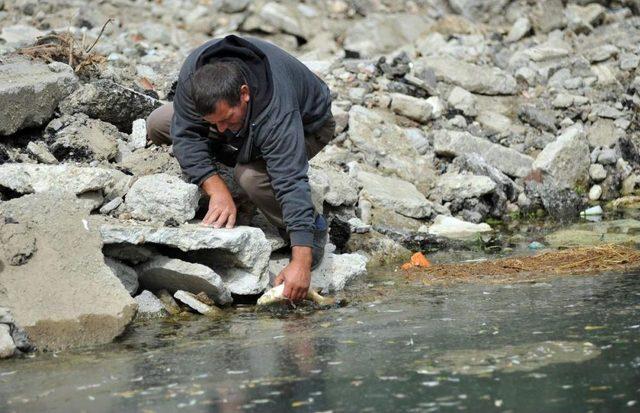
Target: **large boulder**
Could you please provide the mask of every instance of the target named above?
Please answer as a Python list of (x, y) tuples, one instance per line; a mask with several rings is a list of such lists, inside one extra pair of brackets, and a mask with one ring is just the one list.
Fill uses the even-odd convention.
[(345, 36), (343, 47), (347, 52), (354, 53), (362, 57), (373, 57), (376, 55), (385, 53), (411, 43), (419, 37), (421, 33), (427, 29), (430, 22), (421, 16), (414, 14), (409, 14), (399, 13), (397, 14), (372, 14), (348, 26)]
[(158, 256), (146, 263), (139, 266), (138, 271), (140, 275), (140, 282), (146, 288), (155, 291), (165, 289), (170, 292), (173, 293), (179, 290), (184, 290), (196, 294), (203, 292), (213, 299), (218, 305), (225, 305), (232, 302), (231, 294), (228, 288), (224, 284), (220, 275), (210, 268), (204, 265), (161, 256)]
[(482, 66), (466, 62), (446, 56), (439, 56), (437, 57), (424, 57), (419, 59), (414, 62), (414, 72), (419, 73), (424, 70), (429, 68), (433, 70), (439, 80), (459, 86), (471, 92), (480, 94), (491, 95), (514, 95), (517, 91), (517, 84), (515, 79), (511, 75), (496, 67)]
[(24, 128), (41, 126), (51, 119), (58, 104), (77, 88), (78, 80), (70, 67), (61, 63), (44, 64), (23, 59), (12, 59), (0, 65), (0, 135), (10, 135)]
[[(102, 244), (99, 233), (87, 221), (89, 211), (85, 202), (74, 198), (72, 194), (50, 192), (24, 196), (0, 204), (0, 215), (4, 218), (0, 225), (0, 235), (4, 237), (8, 234), (12, 243), (18, 243), (25, 237), (29, 241), (23, 244), (31, 250), (20, 260), (15, 260), (15, 251), (6, 251), (7, 242), (0, 245), (0, 264), (4, 269), (0, 273), (0, 290), (4, 291), (4, 303), (11, 311), (17, 323), (26, 330), (31, 340), (41, 349), (57, 349), (74, 346), (89, 345), (108, 342), (121, 333), (134, 316), (136, 309), (135, 303), (121, 283), (105, 264), (101, 250)], [(14, 228), (22, 226), (21, 231)]]
[(196, 185), (184, 182), (181, 178), (166, 174), (156, 174), (141, 177), (130, 187), (125, 199), (125, 204), (131, 211), (132, 216), (137, 219), (162, 222), (171, 220), (181, 224), (193, 218), (200, 198), (200, 191)]
[(39, 193), (48, 191), (63, 192), (71, 193), (80, 196), (87, 194), (97, 194), (109, 200), (125, 194), (130, 185), (131, 177), (117, 170), (89, 167), (79, 167), (67, 164), (57, 165), (13, 164), (2, 164), (0, 168), (0, 194), (5, 188), (19, 194)]
[(567, 188), (573, 188), (579, 185), (587, 183), (589, 176), (590, 156), (589, 146), (582, 127), (578, 125), (569, 128), (554, 141), (548, 144), (538, 156), (533, 164), (533, 168), (541, 170), (544, 175), (550, 175), (558, 185)]
[(450, 130), (438, 130), (434, 132), (434, 150), (438, 155), (447, 156), (459, 156), (465, 154), (476, 154), (481, 156), (490, 164), (509, 176), (516, 177), (525, 177), (530, 173), (533, 160), (532, 158), (517, 151), (489, 141), (489, 140), (474, 136), (470, 133)]
[(184, 224), (179, 227), (167, 227), (148, 224), (125, 223), (108, 220), (102, 223), (100, 230), (105, 246), (117, 245), (121, 247), (128, 246), (133, 248), (147, 244), (162, 246), (165, 253), (169, 256), (206, 265), (220, 275), (228, 288), (233, 294), (246, 295), (257, 294), (263, 291), (268, 282), (267, 266), (271, 252), (271, 246), (261, 229), (249, 227), (238, 227), (231, 229), (216, 229), (193, 224)]
[(363, 187), (361, 197), (368, 199), (374, 204), (393, 210), (402, 215), (413, 218), (427, 218), (433, 214), (433, 207), (423, 194), (418, 191), (414, 185), (406, 181), (391, 177), (386, 177), (372, 173), (362, 171), (357, 174), (357, 179)]
[(108, 80), (103, 79), (85, 85), (74, 92), (60, 104), (60, 110), (65, 114), (84, 113), (90, 117), (114, 124), (122, 132), (131, 133), (133, 122), (138, 119), (145, 119), (153, 110), (162, 105), (160, 101), (151, 97)]

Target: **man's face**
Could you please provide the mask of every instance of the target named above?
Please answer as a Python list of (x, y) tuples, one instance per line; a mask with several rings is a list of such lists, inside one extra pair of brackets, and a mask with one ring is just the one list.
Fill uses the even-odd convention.
[(248, 111), (248, 105), (250, 98), (248, 85), (242, 85), (240, 92), (240, 102), (235, 106), (230, 106), (227, 101), (222, 100), (217, 103), (215, 112), (202, 117), (208, 122), (215, 125), (218, 132), (223, 133), (227, 130), (237, 133), (242, 127)]

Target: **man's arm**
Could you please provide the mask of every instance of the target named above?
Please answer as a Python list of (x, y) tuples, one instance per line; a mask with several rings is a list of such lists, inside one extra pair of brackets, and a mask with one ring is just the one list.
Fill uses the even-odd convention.
[(292, 250), (292, 260), (276, 279), (277, 284), (285, 282), (285, 296), (293, 300), (298, 301), (305, 298), (310, 284), (310, 274), (314, 229), (314, 210), (308, 178), (308, 162), (305, 144), (302, 120), (299, 111), (294, 111), (286, 115), (260, 146), (276, 197), (282, 208), (284, 221), (291, 240)]

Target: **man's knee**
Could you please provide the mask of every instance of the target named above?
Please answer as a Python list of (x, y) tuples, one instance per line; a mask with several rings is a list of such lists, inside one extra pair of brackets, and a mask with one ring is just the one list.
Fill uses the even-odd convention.
[(171, 144), (170, 131), (170, 126), (173, 113), (173, 107), (171, 103), (162, 106), (154, 110), (148, 117), (146, 121), (147, 131), (147, 138), (155, 144), (158, 145), (167, 145)]
[(237, 164), (234, 168), (234, 178), (238, 185), (251, 197), (251, 195), (254, 191), (258, 184), (260, 176), (259, 172), (247, 164)]

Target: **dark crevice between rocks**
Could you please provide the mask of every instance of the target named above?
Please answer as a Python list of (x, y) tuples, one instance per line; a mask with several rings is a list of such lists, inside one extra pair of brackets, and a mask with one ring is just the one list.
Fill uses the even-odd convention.
[(5, 187), (0, 185), (0, 200), (3, 201), (8, 201), (14, 199), (19, 198), (25, 194), (20, 193), (10, 188)]

